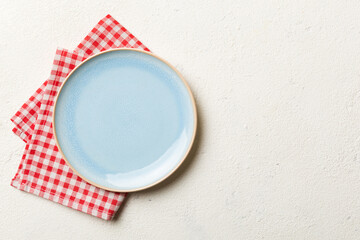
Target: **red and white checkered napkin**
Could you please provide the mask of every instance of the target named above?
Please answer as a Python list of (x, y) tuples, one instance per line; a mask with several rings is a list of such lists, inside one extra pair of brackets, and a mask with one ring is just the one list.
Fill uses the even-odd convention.
[(13, 187), (59, 203), (77, 210), (108, 220), (112, 219), (122, 202), (126, 194), (107, 191), (94, 186), (84, 181), (73, 172), (63, 159), (56, 146), (53, 135), (52, 124), (52, 116), (54, 101), (61, 84), (72, 69), (88, 57), (98, 52), (113, 48), (118, 48), (122, 47), (143, 49), (149, 51), (146, 47), (113, 18), (109, 15), (102, 19), (77, 47), (74, 52), (63, 49), (58, 49), (53, 63), (53, 67), (50, 76), (11, 119), (15, 125), (13, 132), (26, 142), (26, 145), (22, 160), (17, 172), (11, 183)]

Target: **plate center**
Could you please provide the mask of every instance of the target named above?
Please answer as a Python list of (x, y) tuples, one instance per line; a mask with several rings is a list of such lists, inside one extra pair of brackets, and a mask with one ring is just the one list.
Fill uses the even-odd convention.
[(179, 115), (174, 97), (166, 85), (155, 75), (150, 72), (134, 67), (125, 66), (115, 68), (105, 72), (99, 72), (88, 79), (86, 86), (80, 91), (74, 116), (75, 128), (78, 131), (76, 135), (82, 138), (78, 140), (82, 150), (90, 156), (94, 162), (109, 172), (128, 172), (143, 168), (160, 158), (177, 138), (180, 133), (179, 124)]

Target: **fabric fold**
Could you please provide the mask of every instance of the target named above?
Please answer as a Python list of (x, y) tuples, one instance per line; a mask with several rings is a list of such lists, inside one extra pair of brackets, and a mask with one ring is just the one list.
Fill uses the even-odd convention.
[(27, 101), (22, 106), (11, 119), (15, 125), (13, 132), (26, 142), (26, 146), (17, 172), (11, 183), (13, 187), (39, 196), (48, 199), (66, 206), (103, 219), (107, 220), (111, 220), (123, 201), (126, 194), (111, 192), (94, 186), (83, 180), (73, 172), (63, 159), (56, 145), (53, 134), (52, 123), (52, 114), (55, 97), (62, 83), (71, 70), (87, 58), (92, 55), (102, 51), (114, 48), (135, 48), (150, 51), (142, 43), (114, 19), (110, 15), (106, 15), (92, 30), (78, 46), (74, 51), (69, 51), (61, 48), (57, 49), (50, 76)]

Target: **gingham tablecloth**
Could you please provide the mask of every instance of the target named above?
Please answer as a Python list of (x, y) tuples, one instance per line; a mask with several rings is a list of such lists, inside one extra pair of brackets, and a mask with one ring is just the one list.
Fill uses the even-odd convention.
[(73, 52), (63, 49), (57, 49), (50, 77), (41, 86), (29, 99), (11, 119), (15, 125), (13, 132), (26, 142), (25, 150), (20, 165), (16, 174), (11, 183), (13, 187), (25, 191), (106, 220), (110, 220), (114, 215), (120, 206), (126, 194), (122, 193), (115, 193), (98, 188), (84, 181), (73, 172), (63, 159), (56, 146), (53, 135), (52, 124), (52, 118), (53, 106), (56, 95), (62, 83), (71, 70), (88, 57), (96, 53), (113, 48), (118, 48), (122, 47), (143, 49), (149, 51), (145, 46), (113, 18), (109, 14), (98, 23)]

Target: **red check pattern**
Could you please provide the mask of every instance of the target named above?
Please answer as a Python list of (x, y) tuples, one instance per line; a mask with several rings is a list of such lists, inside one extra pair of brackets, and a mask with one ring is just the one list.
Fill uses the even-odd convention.
[(16, 174), (11, 183), (13, 187), (25, 191), (106, 220), (110, 220), (118, 209), (122, 202), (126, 194), (107, 191), (96, 187), (83, 180), (75, 174), (62, 158), (55, 143), (52, 126), (52, 116), (54, 101), (58, 91), (62, 83), (71, 70), (86, 58), (98, 52), (113, 48), (126, 47), (143, 49), (149, 51), (146, 47), (114, 19), (109, 15), (102, 19), (73, 52), (62, 49), (57, 49), (50, 77), (29, 99), (11, 119), (15, 124), (14, 132), (27, 143), (25, 149), (20, 165)]
[(39, 109), (41, 105), (41, 101), (44, 90), (47, 84), (46, 80), (27, 101), (22, 106), (15, 114), (11, 119), (11, 120), (15, 125), (15, 126), (12, 131), (17, 135), (24, 141), (27, 142), (31, 136), (34, 129), (35, 123), (37, 118), (37, 114)]

